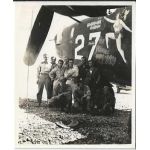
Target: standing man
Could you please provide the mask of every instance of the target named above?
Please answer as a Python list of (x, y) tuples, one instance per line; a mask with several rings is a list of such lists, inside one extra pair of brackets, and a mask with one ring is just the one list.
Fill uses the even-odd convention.
[(85, 79), (89, 86), (91, 90), (93, 90), (91, 89), (95, 90), (94, 87), (96, 83), (97, 81), (98, 83), (97, 78), (99, 74), (97, 66), (96, 68), (92, 60), (89, 60), (88, 63), (88, 67), (89, 65), (88, 71), (86, 73), (86, 79)]
[(37, 74), (38, 82), (37, 80), (38, 87), (37, 100), (39, 104), (39, 108), (41, 105), (41, 103), (43, 91), (44, 85), (47, 93), (47, 99), (50, 99), (52, 94), (51, 84), (51, 80), (49, 76), (50, 69), (51, 67), (49, 63), (48, 62), (47, 58), (47, 54), (43, 54), (43, 57), (44, 61), (42, 62), (41, 63), (37, 69)]
[(100, 87), (97, 87), (97, 83), (98, 83), (101, 77), (101, 75), (98, 69), (95, 65), (93, 61), (91, 60), (89, 60), (88, 63), (89, 68), (86, 75), (86, 79), (85, 79), (87, 84), (88, 84), (89, 87), (91, 91), (91, 106), (94, 107), (93, 104), (94, 106), (95, 100), (95, 96), (94, 98), (96, 90), (96, 89)]
[(66, 84), (69, 84), (71, 86), (72, 90), (73, 92), (76, 86), (76, 80), (78, 76), (78, 71), (79, 73), (78, 68), (78, 67), (74, 65), (74, 60), (73, 59), (69, 59), (68, 69), (66, 69), (64, 73), (64, 77), (66, 78)]
[(60, 83), (59, 79), (60, 81), (60, 78), (64, 77), (64, 68), (62, 67), (63, 65), (63, 60), (60, 59), (58, 62), (57, 66), (53, 69), (51, 70), (53, 71), (50, 71), (49, 75), (51, 79), (53, 82), (53, 96), (57, 95), (56, 94), (56, 91), (57, 87)]
[(52, 56), (51, 59), (51, 70), (55, 68), (57, 66), (56, 61), (56, 57)]
[(83, 56), (81, 59), (81, 62), (79, 66), (78, 65), (79, 71), (79, 76), (78, 77), (80, 81), (81, 79), (84, 83), (87, 73), (89, 67), (88, 66), (86, 57)]
[(68, 69), (69, 65), (69, 58), (65, 57), (64, 56), (64, 60), (63, 58), (64, 62), (63, 67), (65, 70)]

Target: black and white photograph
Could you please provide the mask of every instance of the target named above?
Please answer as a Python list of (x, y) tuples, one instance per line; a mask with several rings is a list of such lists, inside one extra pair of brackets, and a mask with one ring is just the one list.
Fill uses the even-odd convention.
[(123, 1), (117, 2), (100, 1), (74, 2), (65, 1), (63, 2), (15, 2), (15, 83), (15, 140), (17, 148), (131, 148), (135, 149), (135, 105), (136, 101), (135, 96), (135, 7), (135, 2), (127, 2)]

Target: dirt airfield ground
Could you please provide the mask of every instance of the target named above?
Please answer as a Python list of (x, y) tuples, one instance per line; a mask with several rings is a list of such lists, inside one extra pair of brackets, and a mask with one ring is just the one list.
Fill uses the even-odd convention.
[[(132, 107), (132, 101), (133, 99), (131, 91), (126, 91), (122, 90), (120, 94), (115, 92), (116, 100), (116, 109), (113, 115), (109, 116), (93, 116), (89, 114), (67, 114), (51, 108), (46, 107), (46, 102), (43, 102), (42, 107), (36, 107), (37, 103), (36, 100), (31, 100), (21, 99), (24, 106), (18, 109), (18, 111), (16, 115), (17, 125), (18, 130), (17, 135), (18, 138), (17, 143), (22, 145), (25, 144), (52, 144), (56, 145), (63, 144), (130, 144), (131, 142), (129, 121), (131, 113)], [(70, 123), (72, 119), (73, 120), (78, 120), (79, 124), (74, 128), (63, 128), (57, 125), (58, 122), (66, 125)]]

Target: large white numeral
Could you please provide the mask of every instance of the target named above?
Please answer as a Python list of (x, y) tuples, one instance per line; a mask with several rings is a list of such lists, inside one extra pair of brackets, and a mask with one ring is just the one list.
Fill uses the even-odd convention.
[[(75, 40), (75, 44), (78, 44), (79, 41), (81, 41), (81, 44), (75, 48), (75, 59), (79, 59), (79, 60), (84, 56), (76, 54), (83, 48), (84, 48), (84, 45), (85, 39), (83, 35), (78, 35)], [(93, 40), (91, 39), (95, 38), (94, 45), (93, 44), (89, 55), (88, 60), (92, 60), (91, 59), (93, 55), (97, 44), (101, 34), (101, 32), (93, 32), (95, 33), (90, 33), (89, 36), (89, 40)]]
[(93, 32), (95, 33), (90, 33), (89, 38), (89, 40), (92, 40), (92, 38), (95, 38), (95, 42), (91, 49), (88, 59), (88, 60), (92, 60), (91, 59), (94, 53), (95, 49), (96, 46), (100, 37), (101, 33), (102, 32)]
[(77, 54), (79, 50), (80, 51), (84, 46), (84, 43), (85, 39), (83, 35), (78, 35), (76, 39), (75, 40), (75, 44), (78, 44), (79, 41), (81, 41), (81, 44), (77, 47), (75, 49), (75, 59), (79, 59), (79, 61), (82, 57), (82, 55), (79, 55)]

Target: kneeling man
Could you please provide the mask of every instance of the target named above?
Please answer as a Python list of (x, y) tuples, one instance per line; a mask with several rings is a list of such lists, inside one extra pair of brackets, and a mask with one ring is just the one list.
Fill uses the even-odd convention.
[(72, 96), (72, 90), (71, 86), (66, 84), (66, 79), (63, 77), (59, 79), (60, 84), (58, 85), (56, 89), (56, 93), (55, 96), (54, 96), (50, 99), (48, 103), (50, 107), (53, 106), (62, 108), (61, 109), (61, 111), (71, 112)]
[(77, 86), (74, 91), (73, 93), (74, 97), (74, 102), (73, 107), (74, 105), (75, 109), (80, 111), (81, 110), (84, 112), (88, 112), (90, 111), (90, 107), (91, 93), (89, 86), (82, 82), (83, 81), (78, 81)]

